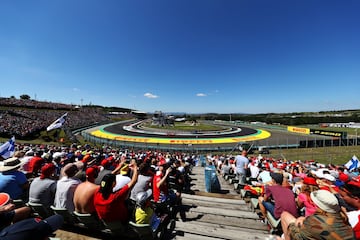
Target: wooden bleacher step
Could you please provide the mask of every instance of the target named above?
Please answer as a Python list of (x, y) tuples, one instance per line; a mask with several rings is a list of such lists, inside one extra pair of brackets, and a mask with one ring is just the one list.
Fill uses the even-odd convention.
[[(245, 229), (241, 229), (237, 227), (227, 226), (225, 222), (222, 225), (218, 224), (199, 222), (194, 223), (192, 222), (178, 222), (178, 229), (182, 229), (180, 231), (184, 232), (186, 237), (188, 233), (199, 236), (206, 237), (205, 239), (209, 239), (208, 237), (215, 239), (228, 239), (241, 240), (245, 239), (250, 240), (255, 240), (264, 239), (270, 235), (265, 231), (260, 232), (259, 230)], [(194, 239), (192, 238), (186, 238), (189, 239)]]

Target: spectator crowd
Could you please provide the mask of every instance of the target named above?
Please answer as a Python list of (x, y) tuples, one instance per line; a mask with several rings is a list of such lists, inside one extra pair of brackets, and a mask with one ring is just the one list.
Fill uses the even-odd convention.
[[(64, 219), (51, 213), (53, 208), (64, 209), (70, 213), (89, 214), (104, 222), (126, 225), (131, 221), (141, 224), (149, 223), (155, 231), (160, 220), (152, 203), (170, 203), (177, 208), (176, 216), (186, 221), (185, 213), (181, 207), (181, 193), (190, 190), (189, 172), (199, 157), (181, 152), (174, 153), (153, 151), (119, 149), (106, 146), (99, 148), (74, 144), (66, 146), (17, 144), (14, 157), (0, 161), (0, 239), (37, 239), (31, 233), (38, 231), (44, 233), (37, 235), (39, 240), (49, 236), (62, 225)], [(323, 164), (313, 161), (296, 161), (259, 156), (248, 156), (246, 151), (242, 151), (238, 156), (216, 155), (208, 157), (209, 163), (215, 165), (221, 174), (235, 174), (241, 185), (259, 200), (259, 221), (265, 223), (269, 216), (281, 222), (279, 239), (360, 239), (360, 180), (359, 169), (348, 170), (344, 165)], [(106, 115), (100, 108), (74, 109), (71, 105), (5, 98), (0, 98), (0, 105), (6, 107), (0, 110), (0, 134), (5, 136), (10, 135), (25, 137), (45, 129), (65, 112), (68, 112), (67, 127), (75, 128), (109, 120)], [(16, 207), (13, 200), (20, 200), (29, 204), (41, 204), (48, 214), (42, 219), (35, 218), (33, 209), (28, 206)]]
[[(42, 204), (51, 216), (52, 207), (82, 214), (88, 213), (105, 222), (114, 222), (125, 225), (132, 221), (151, 224), (155, 229), (158, 224), (153, 203), (171, 202), (175, 206), (181, 206), (181, 192), (190, 190), (189, 172), (198, 160), (198, 156), (179, 152), (175, 153), (121, 149), (109, 147), (98, 148), (76, 145), (59, 147), (51, 145), (23, 145), (16, 145), (17, 150), (13, 157), (2, 161), (0, 169), (0, 232), (9, 232), (8, 228), (16, 224), (32, 218), (32, 209), (26, 206), (14, 209), (10, 199), (20, 199), (31, 204)], [(236, 156), (228, 156), (216, 155), (208, 157), (209, 163), (215, 165), (220, 173), (236, 173), (242, 185), (258, 198), (260, 207), (259, 221), (264, 222), (268, 215), (281, 221), (281, 239), (360, 239), (360, 178), (358, 168), (350, 171), (345, 166), (326, 165), (311, 161), (301, 162), (257, 156), (248, 157), (246, 151)], [(177, 213), (179, 218), (186, 222), (185, 212), (179, 207)], [(48, 219), (54, 221), (52, 229), (59, 228), (61, 219)], [(3, 194), (7, 200), (1, 203)]]
[(323, 164), (313, 161), (295, 161), (259, 156), (248, 157), (245, 150), (237, 156), (214, 156), (209, 158), (210, 163), (216, 165), (219, 173), (235, 175), (243, 189), (249, 192), (251, 197), (258, 200), (259, 210), (259, 221), (265, 224), (269, 222), (269, 217), (276, 220), (280, 220), (281, 225), (277, 230), (281, 236), (276, 239), (289, 239), (293, 240), (310, 239), (360, 239), (360, 177), (358, 167), (350, 170), (344, 165)]
[(101, 108), (93, 107), (75, 108), (74, 106), (65, 104), (57, 104), (46, 102), (8, 98), (0, 98), (0, 106), (3, 106), (0, 110), (0, 135), (5, 137), (14, 136), (17, 138), (25, 138), (34, 134), (39, 133), (39, 131), (43, 130), (67, 111), (68, 115), (66, 125), (69, 129), (78, 128), (91, 125), (96, 123), (109, 121), (107, 115)]
[[(188, 174), (194, 163), (196, 156), (180, 153), (174, 153), (150, 151), (132, 151), (125, 149), (116, 149), (109, 147), (95, 148), (88, 145), (80, 146), (73, 144), (67, 147), (58, 147), (51, 145), (30, 145), (22, 144), (17, 146), (13, 157), (3, 160), (0, 165), (0, 234), (8, 234), (10, 229), (33, 218), (32, 204), (41, 204), (47, 213), (44, 220), (54, 221), (50, 228), (56, 230), (64, 219), (47, 219), (53, 215), (53, 209), (65, 209), (71, 215), (75, 212), (82, 214), (90, 214), (107, 224), (114, 223), (125, 226), (131, 221), (141, 224), (146, 223), (151, 225), (155, 231), (160, 221), (160, 216), (156, 215), (154, 204), (170, 203), (176, 209), (175, 216), (179, 213), (179, 218), (186, 222), (185, 212), (181, 209), (181, 192), (189, 190), (189, 179)], [(29, 205), (16, 208), (11, 200), (21, 200)], [(35, 231), (35, 224), (29, 231)], [(1, 203), (2, 195), (6, 199)], [(53, 231), (47, 231), (48, 235)]]

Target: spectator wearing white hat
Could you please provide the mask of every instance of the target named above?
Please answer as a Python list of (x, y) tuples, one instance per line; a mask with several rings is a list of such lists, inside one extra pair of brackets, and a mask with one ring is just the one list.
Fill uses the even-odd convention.
[(319, 189), (324, 190), (331, 191), (329, 192), (335, 193), (339, 192), (339, 188), (333, 183), (336, 181), (336, 178), (332, 175), (330, 170), (325, 168), (323, 168), (315, 171), (311, 171), (311, 172), (317, 179), (317, 181), (316, 181), (319, 187)]
[(29, 182), (24, 173), (18, 170), (22, 164), (18, 157), (13, 157), (3, 161), (0, 167), (0, 192), (5, 192), (9, 194), (12, 199), (20, 199), (27, 200), (29, 186)]
[(311, 216), (295, 218), (293, 215), (286, 211), (281, 214), (281, 224), (285, 239), (288, 240), (312, 239), (317, 240), (334, 239), (351, 240), (355, 240), (355, 235), (350, 225), (345, 220), (343, 216), (340, 212), (341, 211), (338, 200), (335, 195), (326, 190), (319, 190), (311, 193), (310, 196), (312, 201), (316, 204), (317, 208), (316, 212)]
[(30, 170), (29, 164), (31, 159), (34, 157), (34, 151), (30, 150), (26, 151), (23, 157), (19, 158), (22, 163), (22, 164), (19, 169), (21, 171), (25, 174), (28, 178), (31, 177), (32, 173)]

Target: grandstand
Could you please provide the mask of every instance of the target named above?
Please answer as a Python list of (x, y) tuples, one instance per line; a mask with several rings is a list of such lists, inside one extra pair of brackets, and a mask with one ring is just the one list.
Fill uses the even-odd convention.
[(111, 122), (111, 120), (104, 108), (95, 106), (83, 106), (78, 108), (74, 105), (21, 99), (7, 98), (0, 98), (0, 137), (6, 138), (14, 135), (18, 139), (30, 139), (37, 138), (40, 134), (40, 132), (46, 130), (46, 127), (66, 112), (69, 114), (65, 125), (63, 126), (67, 129), (72, 130), (92, 125), (101, 123), (103, 124)]

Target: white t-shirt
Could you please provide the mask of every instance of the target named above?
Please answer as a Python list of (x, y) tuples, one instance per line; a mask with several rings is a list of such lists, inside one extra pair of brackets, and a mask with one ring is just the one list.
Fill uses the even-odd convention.
[(120, 175), (122, 174), (117, 174), (116, 177), (116, 184), (114, 188), (113, 187), (113, 192), (115, 192), (119, 190), (131, 181), (131, 180), (128, 176)]

